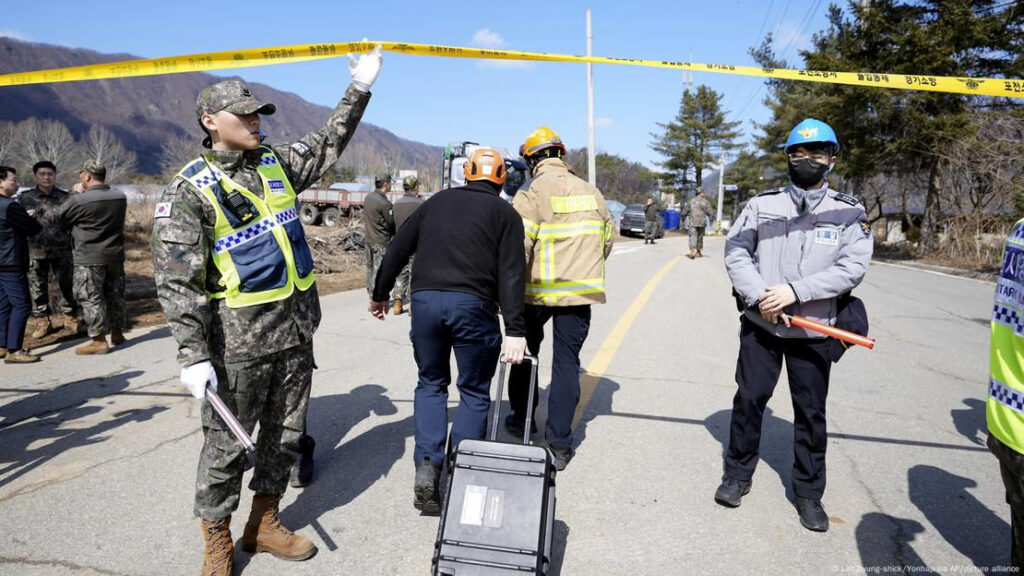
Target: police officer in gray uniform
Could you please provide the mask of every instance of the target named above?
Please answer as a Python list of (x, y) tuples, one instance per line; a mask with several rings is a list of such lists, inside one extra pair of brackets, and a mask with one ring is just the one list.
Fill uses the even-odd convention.
[(818, 334), (790, 325), (788, 314), (795, 314), (834, 326), (838, 297), (848, 293), (862, 281), (874, 248), (864, 207), (854, 198), (830, 189), (825, 177), (834, 164), (840, 146), (831, 127), (816, 119), (805, 119), (791, 131), (786, 145), (790, 186), (764, 193), (750, 200), (726, 240), (725, 263), (740, 307), (746, 310), (741, 318), (740, 345), (736, 374), (738, 389), (733, 401), (729, 446), (724, 455), (724, 477), (715, 495), (716, 502), (727, 507), (739, 506), (743, 495), (748, 494), (758, 457), (763, 415), (785, 361), (794, 407), (794, 464), (792, 479), (800, 523), (809, 530), (823, 532), (828, 529), (828, 517), (821, 504), (825, 486), (825, 456), (827, 443), (825, 409), (830, 370), (829, 340)]

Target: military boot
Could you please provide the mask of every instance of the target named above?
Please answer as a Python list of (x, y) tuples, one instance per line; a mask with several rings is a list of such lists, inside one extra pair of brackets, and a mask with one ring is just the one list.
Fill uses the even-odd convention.
[(250, 553), (268, 552), (278, 558), (291, 561), (302, 561), (310, 558), (318, 552), (312, 541), (287, 529), (280, 523), (278, 515), (281, 495), (256, 494), (253, 499), (252, 508), (241, 540), (243, 551)]
[(7, 351), (4, 357), (4, 363), (10, 364), (27, 363), (32, 363), (37, 362), (40, 360), (39, 356), (32, 354), (27, 350), (24, 349), (19, 351)]
[(299, 440), (299, 456), (292, 467), (290, 475), (290, 486), (297, 488), (305, 487), (310, 484), (313, 478), (314, 472), (314, 458), (315, 442), (313, 438), (307, 435), (302, 435)]
[(438, 483), (441, 467), (431, 462), (430, 458), (424, 458), (421, 462), (417, 463), (414, 484), (414, 507), (418, 510), (427, 514), (439, 514), (441, 507)]
[(82, 346), (75, 348), (75, 355), (87, 355), (104, 354), (108, 353), (109, 349), (105, 336), (98, 336), (92, 338), (90, 342)]
[(403, 303), (402, 299), (395, 299), (393, 306), (393, 315), (401, 315), (403, 312)]
[(205, 544), (204, 558), (201, 576), (232, 576), (234, 547), (230, 531), (230, 524), (231, 516), (219, 521), (202, 521), (202, 527)]
[(45, 316), (30, 335), (31, 338), (36, 339), (41, 339), (50, 333), (54, 331), (54, 329), (49, 316)]
[(6, 348), (0, 348), (0, 358), (5, 358), (9, 352)]
[(696, 256), (697, 258), (701, 258), (703, 257), (702, 252), (699, 248), (696, 252)]
[(124, 343), (126, 339), (125, 338), (121, 329), (112, 329), (110, 333), (110, 343), (113, 347)]
[(689, 253), (687, 256), (687, 258), (691, 259), (691, 260), (695, 258), (696, 252), (696, 250), (692, 249), (690, 249)]

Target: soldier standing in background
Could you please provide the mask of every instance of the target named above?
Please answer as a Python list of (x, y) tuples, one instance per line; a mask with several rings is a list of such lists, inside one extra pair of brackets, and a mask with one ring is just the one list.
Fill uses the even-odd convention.
[(52, 312), (50, 303), (49, 280), (52, 272), (59, 288), (58, 299), (60, 311), (64, 314), (63, 325), (77, 330), (78, 325), (76, 319), (77, 305), (73, 290), (73, 269), (70, 234), (61, 228), (58, 221), (61, 206), (70, 194), (56, 186), (57, 167), (46, 159), (33, 165), (33, 175), (36, 186), (19, 194), (18, 201), (43, 227), (42, 232), (28, 241), (30, 259), (28, 280), (33, 304), (32, 316), (40, 320), (31, 337), (38, 340), (55, 330), (51, 317)]
[(688, 258), (702, 257), (703, 241), (708, 219), (714, 211), (714, 207), (706, 197), (702, 188), (698, 188), (696, 195), (688, 201), (682, 215), (684, 219), (689, 215), (690, 220), (688, 229), (689, 235), (689, 251)]
[[(419, 207), (424, 202), (419, 196), (419, 179), (415, 176), (408, 176), (403, 179), (403, 196), (397, 199), (393, 206), (393, 211), (396, 234), (405, 222)], [(394, 298), (393, 313), (397, 315), (403, 313), (403, 302), (408, 307), (410, 294), (411, 272), (415, 256), (413, 255), (398, 277), (393, 294)]]
[(88, 160), (83, 163), (75, 189), (78, 193), (68, 198), (62, 206), (59, 216), (60, 226), (71, 231), (74, 243), (74, 282), (75, 294), (83, 309), (83, 315), (91, 341), (75, 349), (77, 355), (106, 354), (110, 349), (105, 335), (110, 334), (110, 344), (115, 346), (124, 342), (125, 316), (124, 230), (127, 200), (122, 192), (113, 190), (105, 182), (107, 168), (98, 160)]
[[(284, 560), (300, 561), (312, 557), (318, 551), (312, 541), (287, 529), (279, 522), (279, 505), (302, 441), (314, 364), (312, 340), (321, 318), (311, 253), (297, 215), (297, 193), (313, 184), (338, 160), (360, 121), (382, 62), (380, 45), (369, 54), (348, 60), (353, 81), (323, 127), (292, 143), (261, 147), (260, 114), (274, 114), (276, 106), (258, 101), (244, 84), (234, 79), (203, 88), (196, 101), (196, 118), (207, 135), (199, 156), (183, 168), (168, 186), (156, 207), (152, 244), (157, 292), (173, 335), (177, 341), (182, 383), (198, 399), (203, 399), (208, 385), (218, 394), (250, 434), (260, 422), (255, 469), (249, 487), (255, 494), (240, 545), (249, 553), (268, 552)], [(242, 448), (206, 401), (201, 412), (205, 442), (199, 459), (194, 506), (206, 544), (202, 572), (203, 576), (231, 576), (234, 546), (230, 531), (231, 514), (237, 509), (246, 459)]]
[(395, 234), (395, 223), (392, 204), (386, 195), (391, 191), (392, 179), (389, 173), (381, 173), (375, 179), (375, 190), (367, 196), (364, 202), (363, 217), (365, 248), (366, 274), (366, 288), (372, 304), (372, 295), (377, 273), (386, 252)]
[(648, 198), (646, 202), (644, 210), (645, 216), (645, 221), (644, 232), (645, 244), (655, 244), (655, 238), (657, 234), (657, 222), (659, 217), (659, 212), (658, 207), (655, 203), (653, 198)]

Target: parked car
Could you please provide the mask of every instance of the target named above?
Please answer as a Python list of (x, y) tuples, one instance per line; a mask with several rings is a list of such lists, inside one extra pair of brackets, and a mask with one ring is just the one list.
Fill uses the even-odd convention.
[[(643, 236), (646, 218), (643, 204), (628, 204), (620, 217), (619, 226), (620, 235), (627, 236), (637, 235), (638, 236)], [(655, 235), (656, 239), (664, 237), (664, 221), (659, 217), (657, 221), (657, 229)]]

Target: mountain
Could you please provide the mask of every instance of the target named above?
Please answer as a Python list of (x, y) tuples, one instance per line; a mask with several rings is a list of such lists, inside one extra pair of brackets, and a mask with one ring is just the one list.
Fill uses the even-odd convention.
[[(78, 139), (93, 125), (101, 125), (112, 131), (138, 155), (141, 173), (158, 174), (162, 144), (176, 137), (185, 136), (200, 142), (202, 134), (194, 117), (195, 97), (202, 88), (222, 79), (205, 73), (184, 73), (159, 76), (6, 87), (0, 88), (0, 121), (19, 121), (32, 117), (54, 119), (63, 122)], [(340, 163), (364, 171), (376, 170), (388, 164), (397, 169), (417, 169), (426, 183), (432, 183), (439, 169), (443, 148), (406, 140), (378, 126), (361, 122)], [(88, 50), (25, 42), (0, 36), (0, 74), (138, 59), (131, 54), (104, 54)], [(265, 118), (265, 128), (272, 142), (290, 141), (319, 128), (329, 115), (330, 108), (309, 103), (294, 93), (281, 91), (265, 84), (251, 83), (251, 87), (261, 100), (276, 103), (277, 114)]]

